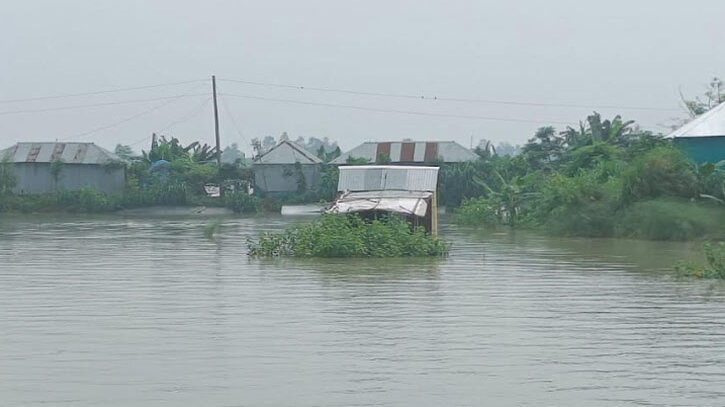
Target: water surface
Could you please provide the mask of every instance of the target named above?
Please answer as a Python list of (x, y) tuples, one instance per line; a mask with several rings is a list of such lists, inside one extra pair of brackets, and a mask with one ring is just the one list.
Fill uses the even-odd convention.
[(271, 260), (247, 259), (244, 242), (247, 236), (284, 227), (290, 220), (228, 218), (213, 241), (202, 237), (209, 219), (96, 217), (0, 217), (0, 405), (5, 406), (479, 406), (518, 406), (725, 405), (725, 283), (676, 280), (669, 271), (677, 259), (694, 256), (696, 245), (631, 241), (555, 239), (524, 233), (478, 233), (444, 224), (443, 236), (454, 245), (450, 257), (438, 260)]

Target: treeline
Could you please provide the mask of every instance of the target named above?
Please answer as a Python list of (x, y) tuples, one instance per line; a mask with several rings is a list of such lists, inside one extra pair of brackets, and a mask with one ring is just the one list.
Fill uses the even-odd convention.
[(620, 116), (604, 121), (598, 113), (594, 113), (577, 129), (571, 127), (559, 133), (552, 127), (541, 127), (516, 156), (497, 155), (492, 149), (482, 148), (477, 150), (480, 157), (477, 161), (444, 167), (441, 174), (441, 196), (446, 205), (457, 207), (456, 218), (461, 224), (491, 226), (501, 225), (536, 228), (563, 235), (609, 237), (614, 236), (669, 240), (680, 240), (698, 238), (725, 239), (725, 163), (695, 164), (668, 140), (638, 128), (630, 121), (623, 121)]

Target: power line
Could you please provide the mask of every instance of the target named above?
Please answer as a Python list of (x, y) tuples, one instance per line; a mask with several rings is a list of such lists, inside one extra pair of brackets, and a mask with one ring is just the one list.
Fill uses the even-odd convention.
[(50, 108), (31, 109), (10, 111), (4, 111), (0, 112), (0, 115), (20, 114), (27, 113), (37, 113), (44, 112), (68, 110), (81, 109), (95, 107), (109, 106), (125, 104), (142, 103), (160, 100), (177, 99), (190, 96), (195, 96), (206, 95), (209, 93), (200, 93), (196, 94), (186, 94), (162, 97), (151, 98), (130, 100), (100, 103), (79, 105), (65, 106)]
[(394, 109), (386, 109), (352, 105), (325, 103), (310, 102), (288, 99), (283, 99), (246, 95), (223, 93), (219, 93), (223, 96), (226, 96), (249, 99), (295, 104), (349, 109), (385, 113), (391, 113), (435, 117), (443, 117), (482, 120), (523, 123), (532, 123), (541, 124), (545, 122), (548, 124), (554, 124), (573, 125), (573, 122), (533, 120), (525, 119), (505, 118), (488, 116), (448, 114)]
[(203, 79), (201, 80), (195, 80), (175, 82), (157, 84), (133, 87), (111, 89), (87, 92), (79, 93), (59, 94), (61, 95), (44, 96), (27, 98), (13, 99), (0, 100), (0, 104), (45, 100), (84, 96), (88, 96), (112, 93), (147, 89), (180, 85), (199, 82), (207, 82)]
[(211, 97), (207, 97), (202, 103), (197, 105), (192, 109), (181, 116), (155, 132), (160, 133), (176, 125), (187, 121), (197, 116), (203, 109), (208, 103), (211, 99)]
[(242, 133), (235, 117), (231, 110), (228, 106), (226, 102), (225, 98), (221, 97), (220, 99), (222, 103), (221, 103), (223, 108), (227, 114), (231, 121), (235, 130), (239, 136), (241, 140), (245, 141), (246, 143), (247, 139)]
[[(178, 97), (166, 100), (166, 101), (156, 106), (133, 115), (125, 118), (119, 121), (106, 125), (81, 133), (77, 134), (66, 139), (65, 140), (72, 138), (81, 137), (102, 130), (115, 127), (119, 125), (162, 108), (175, 102), (181, 99), (181, 97), (188, 96), (194, 96), (191, 93), (187, 93)], [(195, 91), (200, 88), (204, 84), (196, 86), (189, 90), (189, 92)]]
[[(200, 104), (196, 106), (183, 115), (169, 123), (165, 126), (156, 131), (156, 133), (160, 133), (170, 128), (175, 125), (185, 122), (197, 116), (199, 112), (201, 112), (211, 99), (211, 97), (208, 97)], [(128, 146), (134, 146), (148, 139), (148, 136), (144, 136), (144, 137), (128, 144)]]
[(250, 81), (231, 79), (220, 79), (218, 80), (234, 83), (267, 87), (324, 92), (353, 95), (366, 96), (386, 97), (417, 100), (437, 101), (467, 103), (510, 105), (517, 106), (551, 107), (562, 108), (610, 109), (631, 110), (668, 111), (679, 111), (681, 109), (657, 107), (604, 105), (584, 104), (547, 103), (537, 102), (471, 98), (447, 97), (430, 96), (409, 94), (374, 92), (345, 89), (320, 87), (312, 87), (297, 85), (284, 84)]

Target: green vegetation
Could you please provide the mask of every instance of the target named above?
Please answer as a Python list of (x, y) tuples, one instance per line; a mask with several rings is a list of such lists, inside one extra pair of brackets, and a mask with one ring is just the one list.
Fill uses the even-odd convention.
[(391, 217), (380, 220), (366, 220), (354, 215), (348, 216), (326, 215), (308, 224), (289, 228), (281, 233), (265, 233), (255, 241), (248, 241), (248, 252), (250, 256), (341, 257), (368, 257), (443, 256), (447, 254), (448, 248), (444, 242), (421, 231), (413, 231), (409, 223), (397, 217)]
[(493, 227), (500, 225), (534, 228), (561, 235), (597, 237), (627, 237), (662, 240), (725, 239), (725, 230), (717, 225), (725, 225), (725, 163), (712, 163), (698, 166), (667, 140), (634, 127), (632, 121), (624, 121), (618, 116), (611, 120), (602, 120), (599, 114), (593, 113), (578, 129), (570, 128), (558, 133), (551, 127), (540, 128), (517, 156), (498, 156), (493, 148), (478, 148), (478, 161), (444, 167), (441, 172), (441, 197), (446, 206), (457, 207), (455, 218), (460, 224)]
[(714, 246), (710, 243), (706, 243), (703, 249), (707, 264), (680, 263), (674, 268), (680, 277), (691, 277), (713, 279), (725, 279), (725, 243), (722, 242)]
[(204, 235), (206, 239), (213, 239), (214, 235), (218, 232), (221, 227), (222, 223), (222, 219), (216, 219), (205, 226), (204, 231)]

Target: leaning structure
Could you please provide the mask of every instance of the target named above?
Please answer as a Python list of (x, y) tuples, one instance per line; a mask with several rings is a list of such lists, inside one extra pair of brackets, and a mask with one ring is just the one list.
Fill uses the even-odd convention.
[(338, 189), (339, 195), (327, 212), (336, 214), (359, 213), (364, 217), (373, 218), (381, 213), (396, 213), (405, 216), (414, 227), (424, 227), (427, 232), (437, 236), (438, 221), (437, 202), (437, 187), (439, 167), (367, 165), (363, 166), (340, 166)]

